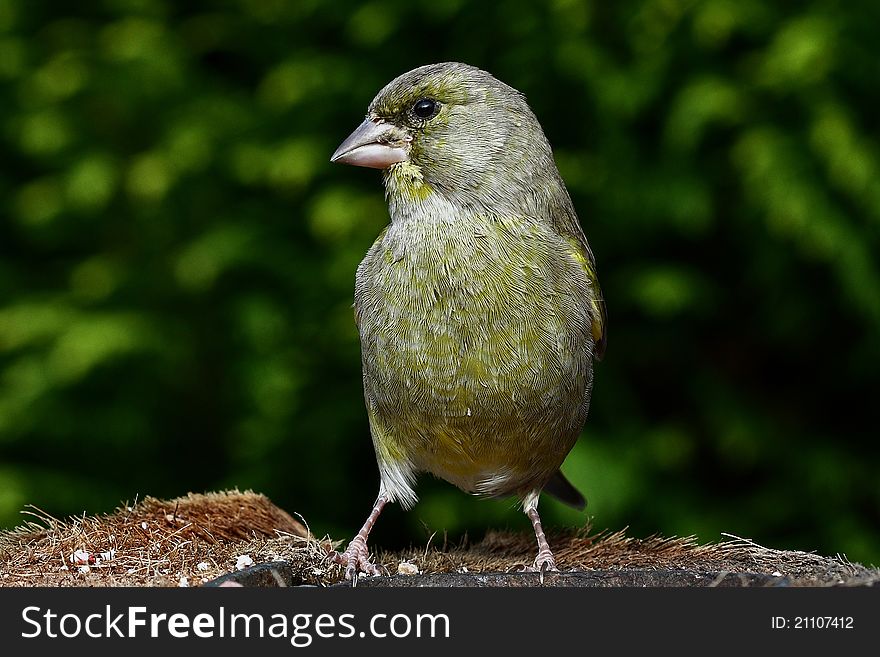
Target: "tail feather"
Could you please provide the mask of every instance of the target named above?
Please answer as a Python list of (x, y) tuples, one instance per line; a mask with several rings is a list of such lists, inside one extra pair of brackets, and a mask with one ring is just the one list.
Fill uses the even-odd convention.
[(562, 502), (580, 511), (584, 510), (586, 506), (586, 501), (582, 494), (565, 478), (561, 471), (557, 471), (545, 485), (543, 490)]

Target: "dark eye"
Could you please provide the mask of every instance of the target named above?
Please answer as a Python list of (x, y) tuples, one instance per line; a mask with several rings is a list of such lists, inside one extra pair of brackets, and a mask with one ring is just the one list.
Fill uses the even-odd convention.
[(434, 100), (425, 98), (417, 101), (414, 105), (412, 111), (418, 118), (425, 119), (429, 119), (436, 115), (439, 110), (439, 103)]

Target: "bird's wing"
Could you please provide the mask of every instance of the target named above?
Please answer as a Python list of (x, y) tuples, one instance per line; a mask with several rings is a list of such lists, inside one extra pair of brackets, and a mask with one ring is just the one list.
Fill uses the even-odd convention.
[(592, 321), (592, 334), (594, 341), (594, 356), (600, 361), (604, 355), (607, 341), (607, 314), (605, 301), (599, 284), (594, 256), (582, 231), (578, 230), (573, 236), (571, 233), (564, 235), (570, 254), (583, 268), (593, 293), (590, 300)]
[(364, 286), (363, 269), (370, 259), (376, 257), (376, 254), (381, 251), (383, 240), (390, 226), (386, 226), (377, 237), (356, 271), (353, 309), (354, 311), (354, 318), (356, 326), (360, 327), (361, 321), (361, 306), (363, 302)]
[(607, 341), (607, 314), (605, 301), (599, 284), (595, 259), (583, 230), (564, 182), (556, 170), (556, 180), (560, 193), (551, 195), (547, 210), (555, 230), (563, 237), (570, 256), (582, 266), (588, 280), (592, 293), (590, 304), (592, 323), (591, 329), (594, 342), (594, 357), (600, 361), (605, 353)]

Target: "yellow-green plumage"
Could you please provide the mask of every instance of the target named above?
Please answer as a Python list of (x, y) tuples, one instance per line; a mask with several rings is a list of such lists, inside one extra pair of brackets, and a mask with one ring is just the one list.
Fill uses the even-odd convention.
[[(525, 493), (542, 485), (554, 474), (573, 445), (586, 418), (591, 370), (591, 321), (585, 301), (590, 293), (582, 265), (572, 256), (565, 241), (545, 225), (519, 217), (480, 216), (462, 217), (450, 211), (442, 215), (420, 213), (395, 223), (377, 240), (358, 270), (355, 300), (363, 353), (364, 383), (374, 440), (381, 458), (386, 443), (389, 462), (380, 464), (383, 469), (397, 468), (406, 474), (426, 471), (448, 480), (467, 491), (488, 494)], [(415, 500), (400, 485), (391, 491), (407, 506)]]
[[(361, 339), (365, 398), (381, 477), (380, 499), (413, 505), (416, 474), (430, 472), (469, 492), (490, 495), (518, 495), (533, 507), (542, 488), (560, 476), (558, 469), (577, 439), (588, 413), (592, 380), (592, 360), (605, 349), (605, 313), (592, 255), (539, 124), (520, 94), (483, 71), (461, 64), (441, 64), (414, 70), (391, 82), (374, 100), (361, 131), (369, 131), (372, 141), (361, 138), (344, 144), (333, 158), (362, 157), (367, 166), (383, 166), (391, 223), (372, 246), (357, 271), (355, 293), (356, 318)], [(415, 112), (432, 109), (433, 115), (422, 117)]]

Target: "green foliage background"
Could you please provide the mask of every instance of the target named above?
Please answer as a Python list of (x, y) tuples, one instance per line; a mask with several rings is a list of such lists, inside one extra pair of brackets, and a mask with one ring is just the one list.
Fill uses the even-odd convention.
[[(345, 539), (361, 524), (378, 486), (362, 398), (358, 342), (351, 309), (354, 268), (387, 219), (378, 172), (329, 165), (329, 154), (359, 121), (375, 92), (393, 77), (420, 64), (456, 59), (483, 67), (524, 92), (544, 126), (596, 254), (609, 309), (609, 353), (597, 368), (592, 417), (564, 469), (591, 501), (587, 511), (597, 529), (630, 527), (630, 534), (695, 534), (704, 542), (728, 532), (777, 547), (845, 553), (853, 560), (880, 564), (877, 413), (880, 390), (880, 123), (880, 4), (873, 1), (788, 3), (753, 0), (665, 0), (532, 2), (244, 0), (86, 0), (76, 3), (0, 0), (0, 525), (13, 526), (28, 503), (58, 515), (105, 511), (138, 495), (170, 496), (223, 487), (254, 488), (307, 519), (315, 532)], [(376, 541), (389, 547), (498, 527), (527, 527), (511, 501), (478, 501), (425, 477), (415, 511), (388, 510), (376, 528)], [(549, 525), (581, 525), (587, 517), (545, 500)]]

